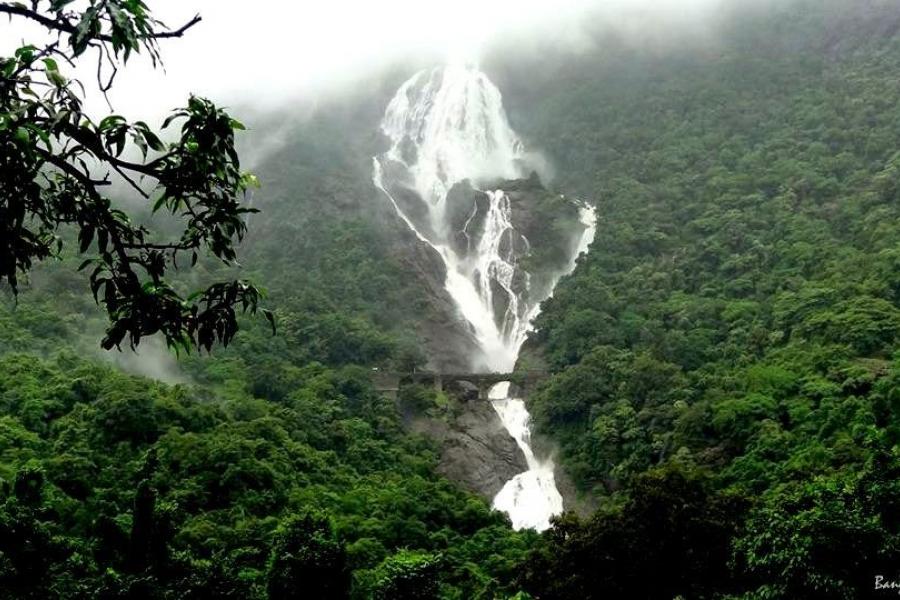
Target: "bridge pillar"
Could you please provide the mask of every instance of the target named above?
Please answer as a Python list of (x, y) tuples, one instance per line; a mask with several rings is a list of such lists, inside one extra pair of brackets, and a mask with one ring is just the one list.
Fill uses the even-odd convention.
[(492, 383), (483, 380), (479, 380), (478, 385), (478, 399), (481, 401), (485, 401), (489, 400), (489, 394), (490, 390), (493, 385)]

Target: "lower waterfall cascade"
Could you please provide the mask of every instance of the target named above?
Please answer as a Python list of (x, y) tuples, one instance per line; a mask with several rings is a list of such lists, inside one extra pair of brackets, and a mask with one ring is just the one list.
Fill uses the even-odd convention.
[[(373, 183), (388, 197), (400, 217), (420, 240), (435, 250), (446, 267), (445, 289), (468, 326), (481, 354), (473, 363), (473, 370), (511, 373), (542, 301), (548, 297), (559, 278), (575, 269), (576, 259), (587, 250), (594, 237), (596, 216), (592, 206), (579, 205), (580, 231), (574, 231), (569, 264), (554, 275), (542, 298), (532, 292), (531, 275), (519, 266), (518, 258), (530, 248), (530, 243), (513, 225), (510, 195), (495, 182), (527, 178), (530, 158), (506, 117), (499, 91), (482, 71), (469, 66), (455, 65), (420, 71), (402, 85), (389, 104), (380, 127), (391, 143), (389, 150), (373, 159)], [(510, 479), (493, 500), (493, 508), (507, 513), (516, 529), (530, 528), (540, 531), (550, 528), (550, 518), (563, 512), (563, 499), (555, 484), (553, 458), (536, 456), (531, 445), (530, 416), (522, 399), (510, 396), (510, 382), (498, 383), (490, 390), (490, 400), (497, 415), (526, 458), (528, 470)], [(488, 199), (481, 209), (476, 201), (460, 231), (453, 231), (448, 200), (452, 188), (465, 181)], [(476, 216), (480, 216), (481, 227), (468, 231)], [(465, 238), (465, 247), (453, 242), (460, 233)]]

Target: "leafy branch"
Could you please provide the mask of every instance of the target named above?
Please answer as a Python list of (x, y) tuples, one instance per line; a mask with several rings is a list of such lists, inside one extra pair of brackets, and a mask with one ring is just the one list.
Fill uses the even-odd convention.
[[(93, 0), (80, 13), (67, 9), (72, 0), (52, 0), (48, 2), (0, 3), (0, 13), (36, 21), (59, 35), (59, 39), (42, 47), (22, 46), (10, 57), (0, 57), (0, 278), (17, 294), (19, 274), (27, 274), (36, 262), (61, 253), (64, 243), (58, 232), (63, 225), (76, 227), (79, 253), (93, 253), (79, 268), (89, 271), (90, 287), (98, 303), (104, 304), (111, 322), (102, 344), (104, 348), (118, 347), (126, 339), (134, 348), (144, 336), (162, 333), (171, 347), (182, 349), (197, 347), (210, 350), (215, 343), (229, 344), (237, 330), (237, 312), (262, 312), (274, 327), (273, 314), (259, 307), (262, 291), (246, 281), (221, 282), (183, 298), (165, 278), (171, 269), (177, 269), (179, 255), (189, 254), (192, 266), (204, 250), (228, 264), (236, 264), (235, 244), (246, 234), (245, 215), (255, 211), (241, 204), (246, 192), (258, 183), (253, 175), (241, 171), (234, 135), (245, 127), (207, 99), (191, 96), (187, 105), (167, 118), (158, 132), (142, 121), (130, 122), (114, 113), (96, 122), (83, 110), (84, 85), (61, 72), (60, 63), (73, 66), (87, 48), (98, 48), (98, 87), (105, 94), (118, 68), (134, 53), (146, 51), (156, 65), (159, 59), (156, 40), (181, 36), (200, 21), (199, 15), (175, 31), (167, 29), (139, 0)], [(164, 211), (178, 218), (184, 227), (179, 238), (167, 241), (155, 240), (147, 228), (135, 222), (101, 192), (112, 184), (115, 176), (151, 203), (152, 213)], [(113, 74), (105, 84), (100, 75), (104, 59), (113, 67)], [(171, 142), (164, 141), (162, 130), (168, 131)], [(68, 51), (60, 49), (67, 36)]]

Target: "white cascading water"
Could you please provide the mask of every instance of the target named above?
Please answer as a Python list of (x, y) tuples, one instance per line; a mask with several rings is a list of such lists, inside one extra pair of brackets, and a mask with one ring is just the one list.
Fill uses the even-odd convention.
[[(399, 214), (419, 239), (437, 250), (446, 267), (445, 288), (470, 326), (484, 357), (472, 368), (505, 373), (513, 370), (522, 345), (543, 298), (528, 297), (528, 274), (519, 269), (510, 236), (517, 235), (512, 224), (510, 198), (502, 189), (485, 190), (489, 203), (477, 244), (472, 244), (466, 222), (467, 251), (461, 252), (454, 248), (446, 203), (452, 186), (467, 179), (473, 186), (492, 181), (527, 177), (527, 158), (522, 144), (508, 123), (499, 90), (477, 69), (464, 66), (451, 66), (419, 72), (401, 86), (387, 108), (381, 127), (392, 143), (389, 151), (373, 160), (375, 185), (386, 194)], [(491, 390), (490, 397), (500, 420), (524, 453), (529, 470), (511, 479), (494, 498), (493, 507), (508, 513), (515, 527), (543, 530), (550, 526), (550, 518), (563, 512), (563, 500), (555, 484), (553, 459), (538, 459), (531, 448), (529, 418), (523, 400), (509, 397), (509, 383), (499, 383)], [(573, 270), (577, 256), (586, 251), (594, 235), (594, 210), (586, 206), (579, 209), (584, 228), (571, 259), (568, 271)], [(413, 190), (424, 206), (414, 209), (400, 201), (396, 190)], [(495, 300), (496, 293), (505, 296), (499, 304)], [(503, 306), (503, 314), (495, 314), (496, 306)], [(476, 216), (477, 204), (468, 220)]]

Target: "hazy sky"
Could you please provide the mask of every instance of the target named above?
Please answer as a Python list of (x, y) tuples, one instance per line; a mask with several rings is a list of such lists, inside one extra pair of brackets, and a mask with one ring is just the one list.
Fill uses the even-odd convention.
[[(131, 117), (144, 116), (182, 104), (190, 91), (211, 97), (221, 103), (281, 104), (334, 86), (350, 84), (362, 73), (398, 58), (420, 58), (427, 61), (476, 59), (481, 46), (514, 36), (525, 44), (544, 36), (578, 44), (582, 25), (599, 18), (608, 19), (626, 27), (645, 27), (651, 20), (664, 24), (689, 21), (717, 0), (319, 0), (312, 2), (292, 2), (269, 0), (147, 0), (156, 16), (175, 28), (199, 12), (204, 19), (182, 40), (167, 40), (161, 45), (166, 71), (153, 72), (145, 58), (136, 58), (120, 74), (112, 97), (115, 108)], [(0, 52), (8, 52), (11, 45), (24, 38), (31, 41), (41, 30), (10, 23), (0, 19)], [(86, 83), (92, 78), (81, 74)]]

